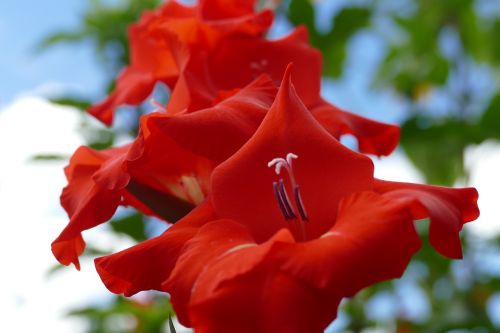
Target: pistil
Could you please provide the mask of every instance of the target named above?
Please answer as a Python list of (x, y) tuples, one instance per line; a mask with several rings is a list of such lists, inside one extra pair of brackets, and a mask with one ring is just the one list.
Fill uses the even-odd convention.
[(273, 182), (274, 193), (280, 209), (282, 213), (286, 220), (296, 219), (296, 215), (294, 214), (292, 206), (288, 197), (285, 190), (283, 180), (281, 179), (280, 178), (279, 182)]
[[(298, 223), (300, 231), (299, 237), (303, 240), (307, 239), (305, 227), (305, 223), (309, 221), (309, 218), (300, 193), (300, 188), (295, 179), (292, 164), (293, 159), (297, 159), (299, 157), (291, 152), (284, 158), (275, 158), (268, 163), (268, 167), (274, 167), (276, 175), (280, 175), (282, 168), (286, 169), (288, 174), (293, 191), (293, 195), (295, 206), (299, 214), (296, 213), (286, 189), (283, 178), (281, 178), (277, 181), (273, 182), (273, 189), (278, 206), (285, 220), (290, 221), (294, 220)], [(296, 229), (296, 226), (291, 226), (295, 229)]]
[(303, 221), (309, 221), (309, 219), (304, 205), (300, 194), (300, 190), (298, 186), (295, 186), (294, 189), (294, 194), (297, 205), (299, 212), (300, 215)]

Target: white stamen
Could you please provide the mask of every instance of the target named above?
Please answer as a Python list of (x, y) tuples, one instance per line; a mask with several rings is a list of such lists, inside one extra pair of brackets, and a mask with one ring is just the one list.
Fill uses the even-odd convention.
[(275, 158), (268, 162), (268, 167), (275, 167), (275, 172), (278, 176), (280, 173), (282, 168), (286, 169), (291, 176), (292, 174), (292, 163), (293, 159), (297, 159), (298, 157), (297, 155), (292, 153), (288, 153), (285, 158)]
[(269, 162), (267, 163), (268, 167), (275, 167), (275, 172), (278, 176), (280, 174), (282, 166), (286, 168), (288, 163), (287, 162), (285, 159), (281, 158), (275, 158)]
[(288, 153), (286, 157), (286, 160), (287, 162), (290, 166), (291, 168), (292, 164), (293, 159), (297, 159), (299, 157), (296, 154), (292, 153)]

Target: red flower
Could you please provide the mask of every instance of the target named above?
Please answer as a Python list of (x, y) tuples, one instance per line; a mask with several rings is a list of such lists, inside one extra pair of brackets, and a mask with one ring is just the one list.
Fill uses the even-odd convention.
[(233, 34), (254, 36), (262, 34), (270, 25), (272, 21), (272, 14), (269, 9), (255, 14), (252, 7), (255, 1), (249, 0), (240, 1), (241, 6), (224, 6), (228, 1), (216, 0), (209, 0), (201, 1), (199, 5), (192, 7), (185, 6), (173, 0), (169, 0), (157, 10), (152, 12), (146, 12), (138, 23), (131, 26), (129, 32), (131, 55), (130, 64), (119, 76), (115, 90), (107, 99), (89, 109), (90, 113), (108, 125), (112, 123), (115, 109), (122, 104), (136, 105), (142, 102), (151, 92), (156, 82), (162, 82), (172, 87), (177, 80), (180, 72), (176, 58), (177, 49), (180, 43), (189, 48), (209, 50), (222, 39)]
[[(154, 113), (142, 118), (140, 135), (133, 144), (125, 147), (99, 152), (86, 148), (81, 148), (71, 161), (71, 166), (82, 166), (91, 164), (93, 167), (75, 177), (68, 177), (69, 185), (63, 195), (73, 202), (78, 209), (77, 213), (65, 207), (71, 219), (69, 224), (52, 245), (53, 252), (60, 262), (66, 265), (73, 263), (78, 267), (78, 258), (84, 247), (81, 232), (109, 220), (119, 205), (131, 205), (150, 215), (155, 215), (167, 221), (175, 221), (175, 217), (188, 211), (193, 205), (201, 202), (208, 191), (208, 181), (213, 167), (232, 155), (251, 137), (264, 117), (274, 98), (276, 89), (267, 76), (262, 76), (241, 90), (219, 91), (218, 95), (209, 95), (208, 100), (217, 105), (190, 113), (180, 112)], [(337, 109), (323, 102), (310, 111), (336, 139), (345, 133), (352, 133), (351, 127), (355, 129), (360, 141), (360, 147), (369, 152), (389, 153), (396, 143), (383, 150), (389, 140), (377, 140), (378, 135), (393, 129), (394, 138), (399, 135), (396, 127), (367, 121), (362, 118)], [(197, 86), (199, 72), (185, 71), (186, 77), (190, 78), (185, 90)], [(169, 106), (175, 105), (178, 100), (175, 91)], [(197, 92), (206, 92), (206, 85), (201, 84)], [(285, 61), (280, 57), (278, 63)]]
[(401, 276), (411, 257), (419, 248), (420, 242), (413, 225), (413, 220), (430, 217), (431, 242), (439, 253), (453, 257), (460, 257), (456, 242), (461, 225), (478, 217), (476, 189), (453, 189), (421, 185), (383, 182), (373, 179), (373, 165), (369, 159), (342, 146), (317, 122), (299, 98), (290, 82), (288, 70), (276, 99), (256, 133), (239, 151), (215, 169), (212, 175), (210, 197), (205, 203), (160, 236), (119, 253), (96, 260), (96, 267), (104, 282), (112, 292), (129, 294), (148, 289), (159, 289), (169, 292), (180, 321), (195, 328), (197, 332), (321, 332), (336, 317), (336, 309), (341, 299), (377, 282)]
[(61, 195), (61, 201), (70, 218), (69, 224), (52, 244), (52, 250), (56, 258), (65, 265), (72, 263), (79, 269), (78, 256), (83, 252), (84, 246), (81, 232), (105, 222), (111, 218), (119, 205), (132, 205), (146, 214), (153, 215), (172, 222), (203, 201), (208, 192), (209, 178), (214, 167), (241, 147), (253, 134), (272, 103), (276, 92), (276, 86), (265, 77), (260, 77), (248, 86), (212, 107), (192, 113), (172, 116), (164, 114), (153, 114), (143, 117), (139, 136), (132, 144), (102, 151), (96, 151), (86, 147), (78, 148), (66, 169), (68, 184)]
[(315, 115), (323, 122), (329, 124), (325, 127), (338, 139), (341, 135), (351, 134), (358, 138), (359, 147), (362, 152), (378, 155), (387, 155), (396, 148), (399, 137), (399, 127), (379, 123), (340, 110), (324, 101), (320, 96), (320, 89), (322, 61), (320, 52), (310, 46), (305, 28), (298, 28), (286, 37), (276, 40), (267, 40), (262, 37), (263, 32), (268, 29), (273, 15), (268, 11), (253, 13), (254, 1), (239, 1), (237, 6), (234, 1), (208, 0), (195, 7), (185, 7), (170, 0), (158, 11), (144, 15), (141, 21), (130, 29), (132, 63), (117, 80), (117, 88), (105, 101), (91, 108), (89, 112), (107, 124), (111, 124), (114, 111), (118, 106), (125, 104), (138, 105), (149, 95), (157, 81), (165, 83), (172, 89), (172, 95), (167, 107), (168, 113), (173, 114), (185, 111), (189, 112), (209, 107), (222, 95), (246, 85), (262, 74), (268, 75), (276, 82), (280, 82), (287, 65), (292, 61), (296, 66), (297, 76), (302, 78), (297, 85), (298, 94)]

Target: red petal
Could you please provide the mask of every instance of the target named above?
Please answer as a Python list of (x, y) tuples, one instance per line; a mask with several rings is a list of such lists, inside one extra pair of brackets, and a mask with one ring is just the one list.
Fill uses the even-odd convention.
[(421, 242), (414, 228), (412, 216), (404, 204), (387, 199), (378, 194), (371, 192), (359, 192), (348, 197), (341, 201), (337, 221), (334, 227), (320, 238), (309, 242), (294, 244), (278, 244), (276, 250), (282, 269), (320, 289), (331, 292), (343, 297), (350, 297), (363, 288), (381, 281), (398, 278), (402, 275), (412, 256), (420, 247)]
[(314, 116), (332, 135), (338, 139), (341, 135), (350, 134), (357, 138), (360, 151), (367, 154), (371, 154), (379, 156), (383, 155), (386, 156), (392, 153), (397, 146), (399, 141), (400, 131), (398, 126), (377, 122), (342, 110), (326, 102), (322, 101), (319, 105), (311, 109)]
[(171, 85), (177, 77), (178, 73), (178, 68), (172, 53), (169, 39), (161, 36), (154, 36), (150, 31), (151, 27), (157, 24), (157, 16), (149, 14), (143, 16), (143, 21), (131, 26), (129, 30), (129, 36), (131, 52), (131, 64), (123, 70), (116, 82), (116, 86), (112, 94), (103, 101), (89, 108), (88, 112), (108, 125), (112, 125), (113, 117), (116, 108), (122, 105), (137, 105), (143, 102), (151, 93), (157, 81), (161, 81)]
[(226, 21), (214, 22), (210, 22), (212, 27), (225, 31), (229, 34), (234, 35), (243, 35), (259, 37), (265, 34), (265, 33), (271, 26), (273, 22), (274, 18), (274, 13), (270, 10), (264, 10), (258, 13), (242, 16), (238, 18), (233, 18)]
[[(215, 221), (210, 230), (202, 230), (193, 242), (194, 247), (186, 248), (186, 254), (179, 259), (178, 275), (169, 282), (171, 290), (181, 285), (186, 293), (182, 303), (173, 303), (177, 312), (180, 308), (184, 310), (185, 303), (190, 295), (189, 314), (191, 321), (184, 324), (192, 324), (196, 332), (322, 332), (325, 328), (334, 319), (340, 298), (330, 294), (321, 293), (295, 278), (280, 271), (278, 265), (268, 259), (273, 253), (276, 245), (293, 242), (291, 235), (286, 229), (281, 230), (269, 241), (258, 246), (252, 246), (252, 240), (242, 227), (234, 223), (219, 224)], [(213, 242), (224, 245), (216, 251), (210, 252), (213, 256), (203, 254), (203, 249)], [(180, 273), (192, 268), (196, 269), (189, 274), (192, 278), (187, 281), (181, 281), (185, 276)], [(240, 245), (231, 247), (223, 239), (237, 239)]]
[(84, 250), (86, 245), (81, 234), (77, 234), (77, 235), (73, 237), (66, 240), (56, 239), (51, 245), (51, 250), (56, 259), (63, 265), (69, 266), (72, 262), (76, 269), (80, 271), (80, 263), (78, 257), (82, 254)]
[(256, 246), (253, 239), (246, 228), (229, 220), (219, 220), (207, 224), (200, 229), (196, 236), (191, 240), (187, 242), (182, 254), (169, 278), (163, 285), (163, 289), (171, 294), (171, 301), (175, 309), (180, 322), (189, 327), (189, 318), (187, 310), (191, 295), (191, 292), (200, 273), (214, 260), (231, 249), (238, 248), (239, 246), (252, 245)]
[(443, 255), (452, 258), (462, 258), (462, 252), (459, 233), (465, 223), (476, 219), (479, 215), (479, 210), (477, 206), (478, 192), (473, 188), (465, 188), (457, 189), (435, 186), (405, 183), (392, 182), (380, 180), (376, 180), (374, 184), (374, 191), (381, 193), (392, 200), (397, 200), (406, 203), (410, 208), (415, 219), (431, 218), (429, 234), (430, 242), (437, 251)]
[(189, 214), (166, 231), (160, 236), (146, 241), (118, 253), (96, 259), (95, 263), (97, 271), (106, 287), (112, 292), (129, 296), (144, 290), (161, 290), (161, 285), (169, 276), (173, 269), (179, 255), (186, 242), (196, 234), (200, 226), (214, 218), (210, 205), (205, 204), (199, 206)]
[(187, 59), (179, 59), (184, 63), (179, 65), (181, 68), (181, 72), (177, 81), (172, 91), (167, 107), (168, 113), (172, 115), (185, 111), (192, 111), (202, 109), (212, 105), (212, 101), (217, 97), (217, 87), (214, 85), (208, 72), (207, 64), (207, 58), (205, 52), (201, 52), (190, 55)]
[(211, 62), (209, 66), (212, 78), (219, 88), (227, 90), (243, 86), (261, 74), (268, 74), (276, 83), (280, 81), (287, 66), (291, 61), (296, 65), (295, 76), (301, 79), (296, 81), (297, 92), (306, 105), (316, 104), (319, 97), (322, 59), (320, 52), (309, 45), (307, 35), (307, 30), (303, 28), (297, 28), (287, 37), (272, 41), (261, 39), (236, 38), (228, 40), (210, 55)]
[(146, 125), (151, 132), (150, 136), (168, 136), (184, 148), (201, 156), (217, 161), (222, 161), (226, 159), (239, 149), (253, 134), (260, 124), (276, 95), (276, 87), (267, 77), (263, 76), (227, 99), (212, 107), (192, 113), (172, 116), (160, 113), (151, 114)]
[(371, 188), (373, 167), (371, 160), (344, 147), (323, 129), (301, 102), (290, 82), (290, 71), (287, 72), (275, 102), (254, 136), (233, 156), (214, 170), (212, 178), (212, 200), (218, 215), (222, 218), (229, 218), (249, 226), (258, 243), (268, 239), (275, 231), (288, 225), (280, 211), (273, 190), (273, 183), (278, 177), (274, 174), (274, 170), (267, 167), (267, 163), (277, 157), (283, 157), (290, 152), (300, 156), (294, 163), (295, 174), (302, 193), (302, 198), (311, 220), (307, 225), (307, 235), (311, 238), (315, 238), (329, 229), (335, 220), (338, 202), (344, 195)]
[(205, 19), (212, 20), (218, 20), (222, 19), (238, 17), (253, 14), (255, 10), (256, 0), (201, 0), (199, 5), (201, 14)]
[[(337, 307), (342, 297), (351, 296), (361, 289), (377, 282), (401, 276), (411, 257), (419, 249), (420, 241), (413, 225), (412, 217), (404, 204), (392, 202), (373, 192), (355, 193), (342, 201), (337, 224), (322, 238), (304, 243), (294, 243), (286, 231), (281, 232), (267, 242), (259, 246), (242, 248), (234, 252), (224, 246), (225, 253), (221, 251), (210, 258), (210, 254), (203, 254), (204, 247), (218, 241), (217, 237), (233, 239), (233, 230), (237, 236), (241, 227), (214, 225), (215, 232), (206, 239), (200, 238), (195, 244), (198, 250), (186, 248), (185, 262), (178, 268), (179, 275), (172, 282), (171, 289), (186, 281), (181, 281), (183, 277), (179, 272), (186, 272), (191, 266), (196, 268), (187, 284), (184, 305), (191, 292), (190, 317), (191, 323), (197, 332), (321, 332), (336, 316)], [(241, 243), (247, 244), (251, 241), (245, 236)], [(199, 274), (196, 282), (191, 281)]]
[(136, 182), (160, 192), (168, 194), (190, 203), (197, 204), (203, 201), (205, 195), (208, 191), (208, 183), (210, 174), (214, 167), (214, 162), (185, 149), (178, 144), (168, 135), (163, 135), (160, 131), (151, 132), (147, 125), (149, 117), (155, 117), (154, 113), (143, 117), (142, 116), (139, 135), (131, 148), (126, 164), (126, 169), (131, 175)]
[(239, 276), (223, 285), (212, 294), (210, 298), (192, 305), (191, 310), (191, 321), (196, 332), (209, 333), (252, 333), (256, 332), (269, 333), (279, 332), (296, 333), (308, 332), (313, 333), (322, 333), (336, 316), (337, 308), (341, 298), (334, 295), (326, 295), (321, 293), (298, 280), (275, 269), (270, 268), (269, 272), (262, 270)]
[[(71, 158), (70, 164), (66, 169), (66, 174), (69, 182), (61, 195), (61, 203), (70, 217), (69, 223), (52, 244), (52, 252), (61, 264), (68, 265), (72, 263), (79, 269), (78, 257), (83, 252), (85, 245), (80, 233), (110, 219), (113, 215), (121, 200), (121, 188), (111, 188), (115, 186), (125, 186), (128, 179), (121, 170), (121, 164), (130, 146), (123, 147), (110, 149), (98, 152), (86, 147), (80, 147)], [(97, 175), (99, 180), (102, 176), (108, 181), (102, 186), (93, 179)]]

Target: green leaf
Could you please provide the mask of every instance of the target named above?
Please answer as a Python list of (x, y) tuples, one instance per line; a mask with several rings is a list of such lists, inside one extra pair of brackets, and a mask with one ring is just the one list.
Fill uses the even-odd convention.
[(323, 51), (324, 55), (324, 62), (323, 75), (327, 77), (336, 78), (340, 77), (343, 72), (343, 68), (347, 54), (347, 46), (346, 42), (342, 41), (334, 42), (329, 44), (325, 47)]
[(39, 154), (34, 156), (30, 159), (33, 161), (60, 161), (67, 160), (68, 158), (68, 156), (56, 154)]
[(65, 106), (69, 106), (77, 108), (81, 110), (86, 110), (91, 104), (91, 102), (85, 99), (83, 99), (72, 97), (63, 97), (59, 98), (55, 98), (50, 100), (52, 103)]
[(93, 149), (100, 150), (111, 148), (115, 140), (115, 134), (107, 129), (97, 129), (93, 127), (89, 124), (84, 125), (84, 134), (87, 138), (88, 146)]
[(128, 216), (122, 218), (114, 219), (111, 221), (110, 225), (113, 231), (129, 236), (136, 241), (139, 242), (143, 241), (147, 239), (145, 224), (145, 220), (144, 215), (139, 213), (135, 213)]
[(500, 37), (500, 19), (496, 19), (488, 35), (486, 36), (490, 44), (491, 42), (491, 53), (493, 53), (489, 56), (491, 57), (490, 61), (495, 62), (497, 66), (500, 65), (500, 41), (498, 37), (499, 35)]
[(387, 53), (378, 71), (376, 81), (377, 85), (382, 86), (390, 87), (394, 89), (402, 95), (413, 101), (418, 100), (426, 95), (432, 88), (446, 84), (451, 70), (450, 61), (441, 54), (436, 45), (430, 46), (424, 54), (420, 54), (409, 45), (405, 44), (392, 46)]
[(324, 69), (323, 74), (328, 77), (337, 78), (341, 76), (343, 72), (344, 63), (347, 56), (347, 49), (350, 39), (358, 32), (369, 25), (371, 18), (371, 12), (368, 8), (356, 7), (349, 7), (343, 9), (337, 13), (333, 19), (333, 27), (331, 31), (325, 35), (321, 37), (319, 47), (323, 53), (324, 57)]
[(407, 155), (414, 164), (424, 175), (428, 183), (452, 186), (458, 178), (467, 177), (465, 170), (463, 159), (464, 150), (468, 145), (479, 141), (478, 127), (453, 118), (443, 119), (437, 120), (420, 116), (416, 116), (406, 121), (402, 127), (402, 137), (401, 144)]
[(424, 77), (422, 81), (428, 80), (428, 82), (437, 85), (444, 85), (447, 81), (450, 69), (449, 61), (438, 52), (436, 52), (430, 56), (430, 67), (429, 72), (427, 78)]
[[(165, 332), (163, 328), (168, 320), (174, 314), (170, 303), (168, 297), (155, 294), (150, 294), (150, 300), (147, 302), (139, 302), (119, 296), (114, 297), (112, 302), (95, 306), (89, 306), (73, 310), (68, 313), (69, 316), (75, 316), (84, 319), (88, 322), (89, 326), (87, 333), (147, 333), (160, 333)], [(133, 317), (135, 325), (125, 330), (115, 327), (116, 319), (121, 317), (126, 318)]]
[(333, 19), (334, 26), (330, 33), (327, 34), (327, 40), (330, 41), (337, 39), (346, 41), (361, 29), (366, 27), (369, 23), (371, 18), (372, 13), (370, 9), (361, 7), (347, 7), (338, 12), (336, 16)]
[(477, 15), (473, 2), (471, 2), (465, 5), (459, 6), (459, 18), (458, 27), (461, 40), (466, 53), (472, 55), (475, 59), (480, 60), (484, 59), (487, 54), (487, 47), (489, 43), (484, 32), (482, 30), (480, 24), (480, 20)]
[(371, 17), (371, 10), (363, 7), (349, 7), (341, 9), (333, 18), (333, 28), (326, 33), (322, 33), (317, 30), (315, 24), (315, 9), (310, 0), (292, 0), (288, 9), (287, 14), (290, 21), (295, 25), (304, 25), (308, 28), (311, 44), (322, 52), (324, 59), (323, 74), (328, 77), (336, 78), (341, 76), (343, 71), (343, 66), (346, 58), (348, 41), (361, 29), (369, 25)]
[(480, 121), (480, 126), (486, 138), (491, 138), (495, 139), (500, 140), (500, 93), (498, 93), (490, 102), (489, 106), (483, 114)]
[(316, 31), (315, 26), (315, 15), (314, 8), (312, 4), (309, 0), (292, 0), (288, 8), (287, 14), (290, 21), (292, 23), (295, 25), (305, 25), (310, 32), (314, 33)]
[(47, 36), (39, 43), (36, 49), (39, 51), (42, 51), (57, 44), (65, 43), (69, 43), (80, 42), (88, 37), (88, 32), (84, 30), (69, 32), (65, 31), (57, 32)]

